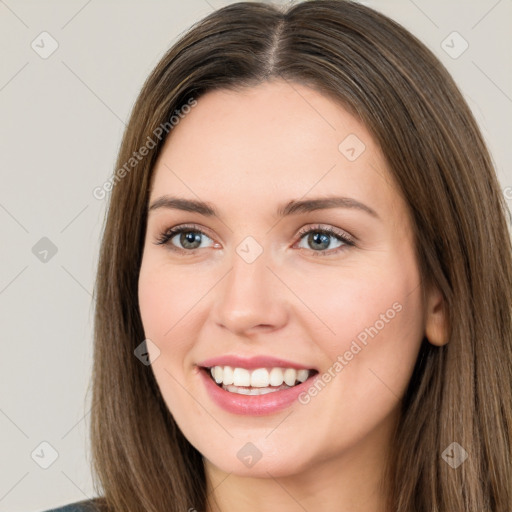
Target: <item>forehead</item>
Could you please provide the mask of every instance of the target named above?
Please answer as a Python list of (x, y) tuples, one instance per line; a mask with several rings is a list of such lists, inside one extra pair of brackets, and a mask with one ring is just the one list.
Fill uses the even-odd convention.
[(254, 207), (310, 195), (315, 197), (336, 194), (349, 196), (367, 203), (377, 210), (385, 208), (388, 201), (396, 201), (397, 195), (382, 154), (367, 129), (338, 103), (311, 88), (299, 84), (278, 81), (236, 91), (217, 90), (206, 93), (197, 100), (197, 106), (190, 110), (171, 131), (155, 165), (152, 183), (151, 200), (163, 193), (211, 201), (220, 207), (224, 205), (237, 206), (248, 212)]

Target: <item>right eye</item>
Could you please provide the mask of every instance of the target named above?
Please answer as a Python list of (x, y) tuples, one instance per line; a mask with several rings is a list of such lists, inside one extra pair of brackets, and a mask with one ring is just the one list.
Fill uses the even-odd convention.
[[(166, 230), (160, 234), (155, 245), (166, 245), (171, 250), (181, 253), (192, 253), (197, 249), (201, 248), (202, 237), (205, 237), (211, 240), (198, 226), (192, 225), (185, 225), (171, 228)], [(173, 239), (177, 239), (177, 243), (181, 244), (181, 248), (175, 244)]]

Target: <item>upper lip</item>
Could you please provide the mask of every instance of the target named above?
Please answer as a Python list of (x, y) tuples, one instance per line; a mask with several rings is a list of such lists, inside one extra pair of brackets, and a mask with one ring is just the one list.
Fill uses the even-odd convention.
[(266, 368), (271, 368), (275, 367), (300, 369), (315, 370), (312, 367), (291, 361), (264, 355), (249, 357), (241, 357), (237, 355), (222, 355), (224, 356), (213, 357), (198, 363), (198, 366), (209, 368), (216, 366), (229, 366), (249, 369)]

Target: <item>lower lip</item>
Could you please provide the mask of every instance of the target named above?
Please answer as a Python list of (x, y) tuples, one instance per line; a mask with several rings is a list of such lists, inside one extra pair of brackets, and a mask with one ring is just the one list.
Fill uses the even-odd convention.
[(315, 374), (302, 383), (290, 388), (261, 395), (245, 395), (229, 392), (216, 384), (204, 368), (200, 368), (199, 372), (209, 394), (213, 401), (222, 408), (231, 413), (242, 415), (254, 415), (256, 416), (270, 414), (280, 411), (290, 406), (298, 397), (303, 392), (310, 387), (312, 381), (318, 373)]

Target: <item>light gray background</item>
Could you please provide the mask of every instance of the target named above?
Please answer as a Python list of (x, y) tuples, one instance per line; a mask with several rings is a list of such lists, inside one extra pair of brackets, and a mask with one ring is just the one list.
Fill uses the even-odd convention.
[[(0, 428), (1, 434), (0, 511), (19, 512), (38, 511), (93, 496), (88, 439), (90, 394), (86, 394), (90, 379), (92, 356), (92, 293), (101, 229), (106, 203), (94, 198), (91, 190), (105, 182), (114, 170), (116, 155), (129, 112), (145, 78), (171, 44), (195, 21), (229, 2), (212, 0), (124, 1), (87, 0), (47, 1), (0, 0), (0, 37), (2, 52), (0, 72), (1, 160), (0, 217), (1, 234), (0, 301), (3, 357), (0, 364)], [(449, 69), (464, 94), (478, 120), (491, 151), (508, 205), (512, 208), (511, 134), (512, 120), (512, 38), (511, 34), (512, 0), (435, 1), (425, 0), (378, 0), (362, 2), (394, 18), (425, 42)], [(31, 250), (42, 237), (48, 237), (58, 250), (43, 263)], [(58, 43), (58, 49), (45, 60), (30, 47), (33, 41), (46, 51), (50, 48), (48, 38), (42, 43), (39, 35), (46, 30)], [(448, 37), (455, 30), (470, 46), (458, 58), (452, 56), (463, 48), (459, 36)], [(41, 442), (48, 442), (59, 456), (46, 470), (39, 465), (51, 462), (51, 450)]]

